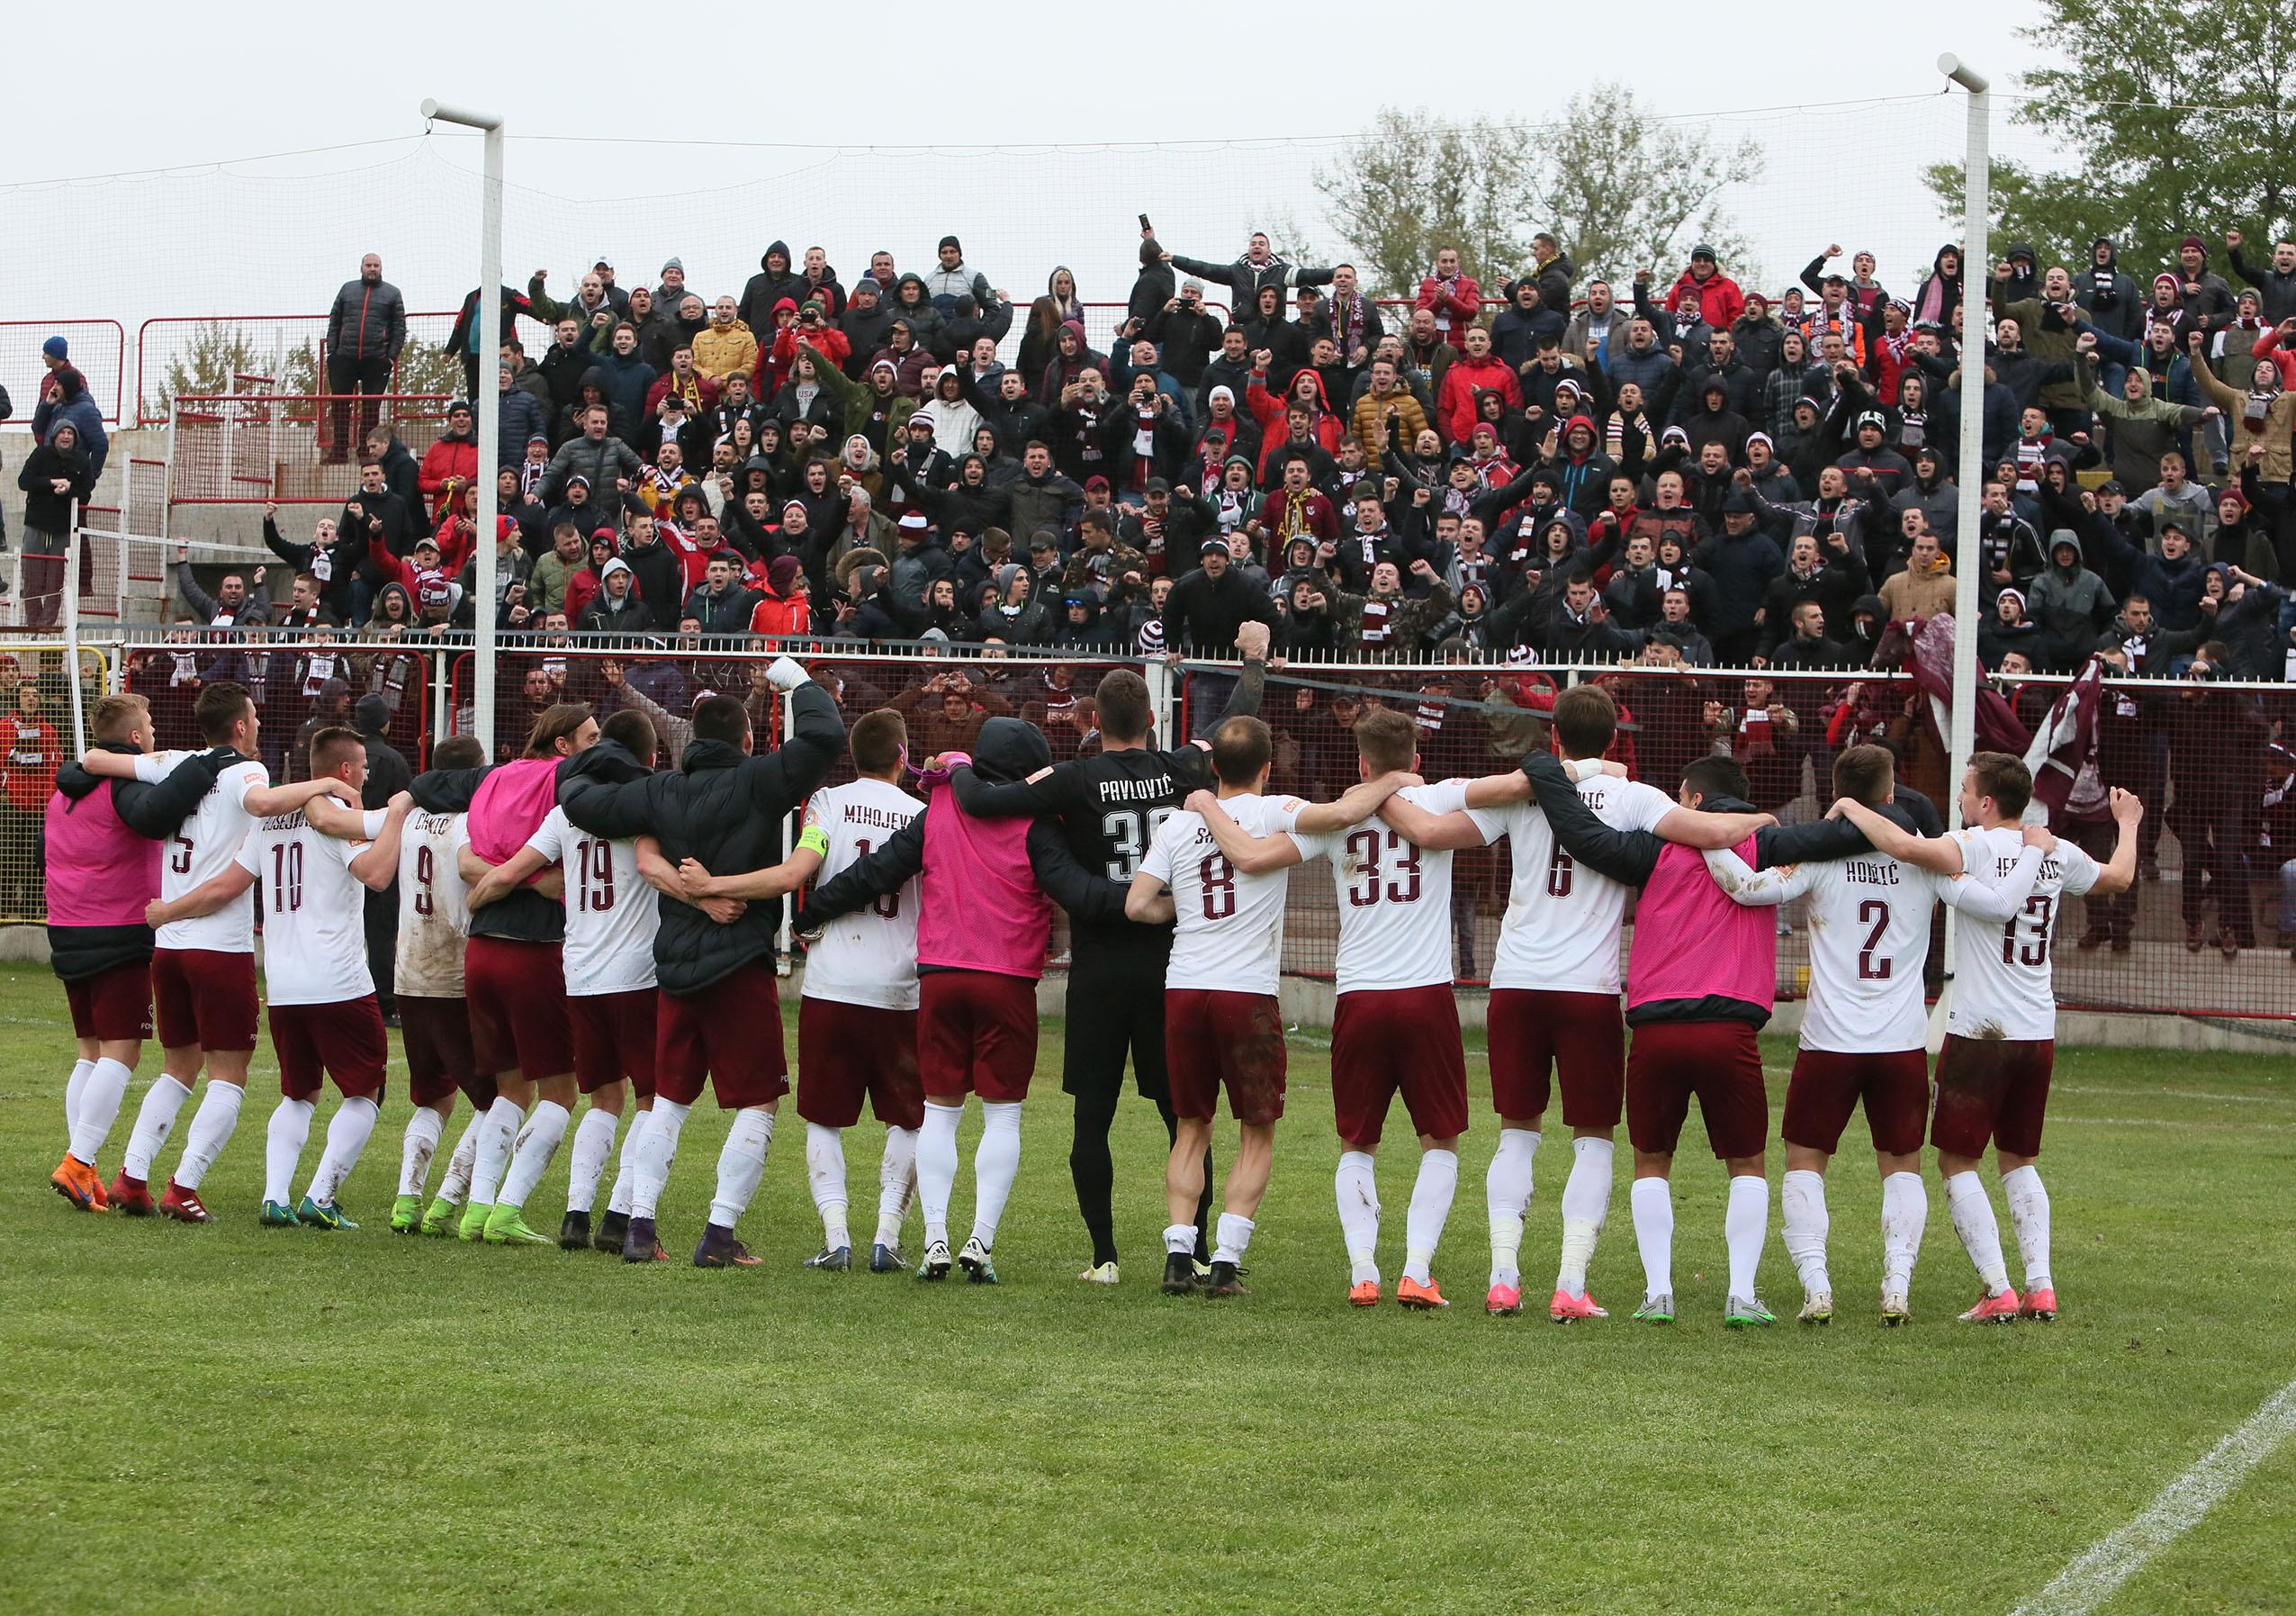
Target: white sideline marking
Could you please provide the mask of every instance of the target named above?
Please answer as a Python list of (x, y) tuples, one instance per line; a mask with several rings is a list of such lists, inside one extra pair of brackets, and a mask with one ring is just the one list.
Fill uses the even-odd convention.
[(2296, 1095), (2268, 1093), (2232, 1094), (2165, 1088), (2133, 1089), (2128, 1087), (2057, 1083), (2052, 1085), (2053, 1091), (2085, 1095), (2109, 1095), (2118, 1097), (2134, 1093), (2145, 1097), (2167, 1097), (2219, 1103), (2247, 1105), (2288, 1103)]
[(2198, 1524), (2207, 1512), (2296, 1431), (2296, 1380), (2282, 1387), (2183, 1475), (2166, 1485), (2138, 1517), (2100, 1539), (2075, 1559), (2032, 1599), (2016, 1607), (2011, 1616), (2084, 1616), (2110, 1599), (2149, 1558)]

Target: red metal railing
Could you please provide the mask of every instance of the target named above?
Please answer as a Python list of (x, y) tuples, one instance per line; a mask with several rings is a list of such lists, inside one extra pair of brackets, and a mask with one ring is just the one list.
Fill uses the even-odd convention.
[[(326, 330), (329, 316), (323, 314), (178, 316), (149, 318), (139, 326), (136, 342), (136, 425), (166, 425), (167, 398), (174, 394), (176, 379), (186, 383), (188, 391), (207, 392), (232, 371), (257, 368), (296, 379), (297, 365), (308, 366), (310, 393), (326, 389)], [(411, 312), (407, 317), (408, 339), (443, 348), (456, 318), (455, 311)]]

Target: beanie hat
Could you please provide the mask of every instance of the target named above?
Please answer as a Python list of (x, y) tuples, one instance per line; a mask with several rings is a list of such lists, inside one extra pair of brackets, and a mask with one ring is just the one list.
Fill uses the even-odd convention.
[(961, 245), (958, 238), (951, 234), (948, 234), (940, 239), (938, 247), (957, 248), (961, 252)]
[(68, 357), (68, 346), (66, 339), (61, 335), (52, 335), (43, 341), (41, 351), (46, 357), (61, 360)]
[(778, 593), (786, 593), (802, 567), (797, 556), (786, 555), (776, 558), (767, 567), (767, 579), (770, 586)]
[(674, 269), (682, 273), (684, 269), (681, 259), (678, 257), (673, 257), (665, 261), (662, 268), (662, 273), (665, 275)]
[(2206, 253), (2206, 245), (2199, 236), (2187, 234), (2179, 243), (2179, 252), (2188, 248)]

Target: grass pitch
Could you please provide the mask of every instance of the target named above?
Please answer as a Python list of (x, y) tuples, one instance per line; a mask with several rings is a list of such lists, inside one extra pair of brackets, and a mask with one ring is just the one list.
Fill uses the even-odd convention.
[[(1456, 1305), (1440, 1316), (1350, 1310), (1330, 1186), (1335, 1156), (1322, 1050), (1294, 1041), (1292, 1102), (1250, 1262), (1250, 1297), (1218, 1304), (1157, 1295), (1162, 1130), (1145, 1102), (1125, 1108), (1116, 1141), (1123, 1285), (1082, 1286), (1057, 1026), (1048, 1027), (995, 1289), (799, 1271), (819, 1238), (790, 1111), (743, 1232), (766, 1266), (716, 1273), (689, 1268), (724, 1123), (706, 1109), (689, 1125), (662, 1221), (678, 1264), (635, 1270), (600, 1256), (395, 1238), (383, 1231), (407, 1109), (401, 1077), (343, 1204), (366, 1228), (345, 1236), (257, 1228), (268, 1048), (236, 1137), (205, 1188), (221, 1221), (203, 1230), (76, 1214), (50, 1191), (70, 1047), (59, 992), (43, 971), (0, 972), (0, 1608), (11, 1611), (2007, 1611), (2150, 1499), (2295, 1373), (2296, 1091), (2284, 1060), (2063, 1050), (2047, 1152), (2063, 1321), (1982, 1331), (1952, 1323), (1976, 1289), (1936, 1187), (1909, 1331), (1877, 1328), (1878, 1189), (1858, 1122), (1831, 1183), (1837, 1322), (1737, 1335), (1722, 1328), (1722, 1172), (1687, 1144), (1676, 1192), (1679, 1325), (1662, 1332), (1627, 1322), (1641, 1286), (1622, 1179), (1591, 1278), (1613, 1319), (1573, 1327), (1483, 1317), (1482, 1176), (1495, 1136), (1481, 1098), (1437, 1276)], [(2290, 1611), (2296, 1445), (2290, 1445), (2120, 1590), (2113, 1612)], [(1525, 1247), (1526, 1301), (1550, 1286), (1567, 1142), (1548, 1137)], [(1382, 1271), (1392, 1294), (1415, 1152), (1398, 1118), (1382, 1158)], [(869, 1124), (848, 1137), (857, 1237), (871, 1226), (877, 1142)], [(1799, 1303), (1773, 1208), (1762, 1288), (1783, 1314)], [(101, 1167), (112, 1173), (157, 1054), (149, 1052)], [(563, 1207), (563, 1155), (528, 1210), (548, 1230)], [(1773, 1104), (1781, 1101), (1791, 1046), (1768, 1040)]]

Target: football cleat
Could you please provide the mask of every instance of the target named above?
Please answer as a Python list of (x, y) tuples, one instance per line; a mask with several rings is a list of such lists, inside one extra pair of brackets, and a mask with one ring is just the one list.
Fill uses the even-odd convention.
[(1634, 1320), (1655, 1325), (1671, 1325), (1675, 1320), (1673, 1298), (1670, 1294), (1646, 1294), (1642, 1303), (1631, 1315)]
[(1210, 1266), (1210, 1272), (1202, 1287), (1205, 1296), (1217, 1298), (1249, 1295), (1241, 1282), (1239, 1267), (1236, 1263), (1215, 1259)]
[(1489, 1289), (1486, 1299), (1486, 1314), (1493, 1316), (1517, 1316), (1523, 1311), (1519, 1286), (1493, 1283)]
[(258, 1222), (263, 1227), (282, 1228), (293, 1228), (302, 1226), (294, 1209), (281, 1203), (266, 1200), (262, 1205)]
[(1089, 1268), (1079, 1274), (1078, 1278), (1080, 1282), (1108, 1286), (1113, 1286), (1119, 1283), (1119, 1265), (1115, 1260), (1111, 1260)]
[(989, 1248), (982, 1244), (977, 1236), (970, 1236), (959, 1254), (957, 1260), (970, 1283), (980, 1285), (995, 1285), (999, 1283), (993, 1263)]
[(871, 1273), (900, 1272), (907, 1267), (905, 1258), (897, 1247), (878, 1242), (873, 1243), (868, 1267)]
[(476, 1242), (482, 1239), (487, 1223), (492, 1211), (492, 1205), (478, 1203), (473, 1200), (464, 1206), (462, 1217), (455, 1229), (456, 1239), (467, 1242)]
[(608, 1254), (618, 1254), (623, 1250), (630, 1221), (628, 1214), (609, 1211), (600, 1218), (592, 1237), (591, 1243), (594, 1250)]
[(1607, 1318), (1607, 1314), (1588, 1293), (1574, 1296), (1559, 1287), (1553, 1292), (1550, 1304), (1550, 1319), (1557, 1323), (1568, 1323), (1589, 1319)]
[(147, 1217), (154, 1214), (155, 1206), (145, 1181), (130, 1178), (122, 1169), (115, 1177), (106, 1192), (106, 1198), (113, 1209), (130, 1217)]
[(360, 1228), (358, 1224), (346, 1216), (335, 1202), (319, 1203), (307, 1195), (299, 1204), (294, 1213), (297, 1221), (307, 1226), (336, 1232), (354, 1232)]
[(1880, 1315), (1882, 1325), (1886, 1328), (1896, 1328), (1910, 1324), (1912, 1318), (1907, 1296), (1902, 1293), (1885, 1293), (1881, 1298)]
[(826, 1247), (805, 1259), (802, 1265), (805, 1268), (840, 1273), (850, 1270), (851, 1264), (851, 1246), (840, 1246), (833, 1249)]
[(1377, 1306), (1382, 1299), (1381, 1285), (1375, 1278), (1352, 1283), (1346, 1298), (1350, 1305), (1365, 1308)]
[(642, 1264), (670, 1260), (658, 1241), (654, 1219), (632, 1217), (628, 1221), (621, 1253), (625, 1263)]
[(2058, 1311), (2053, 1286), (2026, 1291), (2019, 1308), (2018, 1315), (2021, 1319), (2051, 1323), (2057, 1319)]
[(2007, 1324), (2014, 1322), (2019, 1314), (2021, 1300), (2013, 1286), (2004, 1286), (1998, 1293), (1983, 1297), (1975, 1306), (1959, 1315), (1959, 1322), (1982, 1324)]
[(1173, 1296), (1184, 1296), (1195, 1293), (1200, 1284), (1193, 1257), (1187, 1253), (1168, 1251), (1162, 1283), (1163, 1294)]
[(1822, 1325), (1829, 1324), (1833, 1315), (1833, 1302), (1830, 1292), (1805, 1291), (1805, 1302), (1797, 1315), (1797, 1321), (1805, 1324)]
[(931, 1241), (914, 1277), (921, 1281), (936, 1282), (945, 1279), (954, 1263), (945, 1241)]
[(712, 1223), (706, 1226), (704, 1236), (698, 1244), (693, 1258), (694, 1267), (708, 1268), (721, 1268), (732, 1266), (744, 1267), (758, 1266), (761, 1260), (735, 1238), (731, 1229)]
[(560, 1249), (570, 1251), (581, 1250), (591, 1246), (592, 1233), (590, 1214), (586, 1211), (569, 1210), (563, 1218), (558, 1238)]
[(51, 1175), (50, 1183), (57, 1192), (81, 1210), (101, 1212), (109, 1210), (109, 1201), (104, 1184), (93, 1168), (68, 1152)]
[(1776, 1323), (1775, 1314), (1757, 1297), (1731, 1297), (1726, 1306), (1724, 1321), (1726, 1326), (1734, 1329), (1767, 1327)]
[(419, 1195), (401, 1195), (395, 1197), (388, 1223), (390, 1232), (411, 1235), (417, 1232), (420, 1222), (423, 1204)]
[(455, 1236), (462, 1204), (443, 1196), (434, 1197), (425, 1210), (419, 1225), (419, 1232), (425, 1237), (444, 1238)]
[(203, 1223), (212, 1220), (212, 1216), (203, 1205), (194, 1191), (183, 1188), (171, 1179), (158, 1208), (163, 1215), (185, 1223)]
[(1414, 1310), (1436, 1310), (1447, 1308), (1450, 1305), (1441, 1293), (1437, 1283), (1431, 1278), (1423, 1285), (1406, 1275), (1399, 1279), (1396, 1299), (1399, 1305)]
[(509, 1204), (498, 1204), (490, 1209), (483, 1228), (482, 1238), (488, 1244), (545, 1245), (551, 1243), (548, 1238), (534, 1231), (524, 1223), (521, 1206)]

